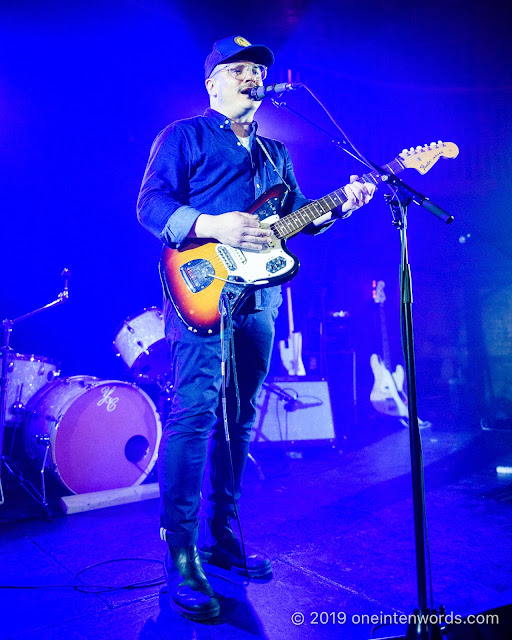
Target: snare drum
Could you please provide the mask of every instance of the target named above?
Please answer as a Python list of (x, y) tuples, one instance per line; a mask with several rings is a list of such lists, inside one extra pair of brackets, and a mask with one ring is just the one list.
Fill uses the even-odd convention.
[(41, 463), (49, 446), (46, 464), (70, 492), (79, 493), (128, 487), (141, 484), (155, 464), (161, 435), (160, 417), (152, 400), (136, 385), (120, 381), (102, 380), (87, 376), (75, 376), (57, 380), (41, 390), (32, 399), (27, 407), (30, 411), (25, 430), (25, 442), (28, 455)]
[(150, 307), (127, 319), (119, 329), (114, 340), (113, 347), (129, 368), (132, 376), (139, 381), (149, 381), (153, 382), (164, 381), (170, 373), (171, 363), (170, 349), (165, 339), (164, 321), (162, 312), (156, 307)]
[(17, 412), (14, 405), (22, 405), (21, 410), (26, 406), (28, 401), (44, 386), (58, 376), (57, 365), (49, 359), (41, 356), (12, 353), (9, 358), (7, 373), (6, 416), (7, 420), (15, 420)]

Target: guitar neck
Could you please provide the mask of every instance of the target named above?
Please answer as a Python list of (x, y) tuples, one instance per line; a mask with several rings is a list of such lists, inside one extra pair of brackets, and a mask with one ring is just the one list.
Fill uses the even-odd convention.
[(388, 371), (391, 371), (391, 362), (389, 344), (385, 314), (384, 306), (383, 302), (379, 303), (380, 309), (381, 331), (382, 337), (382, 341), (383, 361)]
[[(304, 206), (296, 211), (285, 216), (270, 226), (277, 239), (285, 239), (296, 234), (315, 220), (335, 208), (343, 205), (349, 199), (342, 187), (327, 195)], [(405, 169), (404, 165), (398, 158), (383, 166), (386, 171), (393, 174), (397, 174)], [(381, 176), (375, 170), (361, 176), (362, 182), (370, 182), (378, 185), (383, 183)]]
[(290, 338), (294, 332), (294, 327), (293, 310), (292, 306), (291, 287), (286, 287), (287, 305), (288, 316), (289, 332)]

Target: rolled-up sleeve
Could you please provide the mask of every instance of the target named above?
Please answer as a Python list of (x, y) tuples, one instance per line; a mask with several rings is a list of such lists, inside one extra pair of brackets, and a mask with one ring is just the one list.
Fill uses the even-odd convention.
[(137, 203), (137, 215), (141, 224), (169, 247), (178, 248), (185, 241), (201, 212), (189, 205), (189, 187), (193, 161), (190, 145), (178, 122), (164, 129), (157, 137), (152, 146), (149, 159), (143, 179)]

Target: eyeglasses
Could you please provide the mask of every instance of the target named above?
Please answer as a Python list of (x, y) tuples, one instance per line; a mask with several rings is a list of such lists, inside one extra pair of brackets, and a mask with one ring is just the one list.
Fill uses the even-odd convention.
[(210, 78), (221, 71), (228, 70), (229, 74), (235, 79), (240, 81), (245, 78), (248, 72), (251, 78), (264, 80), (267, 75), (267, 67), (263, 65), (250, 64), (244, 63), (230, 63), (219, 69), (210, 75)]

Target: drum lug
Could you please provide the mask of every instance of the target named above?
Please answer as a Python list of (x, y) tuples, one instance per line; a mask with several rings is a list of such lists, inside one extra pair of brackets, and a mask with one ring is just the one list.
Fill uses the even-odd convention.
[(48, 434), (35, 434), (34, 437), (36, 441), (37, 444), (42, 445), (49, 446), (50, 442), (50, 438)]
[(10, 410), (13, 415), (18, 415), (24, 412), (25, 408), (25, 405), (19, 400), (17, 401), (11, 405)]

